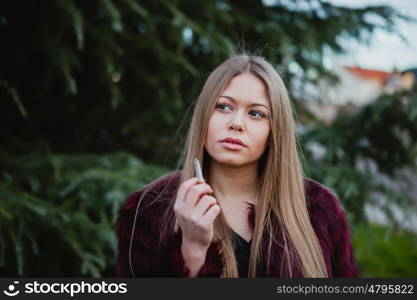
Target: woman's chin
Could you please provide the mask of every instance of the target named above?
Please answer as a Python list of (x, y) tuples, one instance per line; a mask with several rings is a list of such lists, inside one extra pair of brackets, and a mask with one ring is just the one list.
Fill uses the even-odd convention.
[(248, 163), (245, 159), (242, 159), (242, 157), (232, 157), (232, 155), (223, 155), (225, 156), (217, 157), (213, 158), (218, 164), (236, 167), (239, 167), (244, 165)]

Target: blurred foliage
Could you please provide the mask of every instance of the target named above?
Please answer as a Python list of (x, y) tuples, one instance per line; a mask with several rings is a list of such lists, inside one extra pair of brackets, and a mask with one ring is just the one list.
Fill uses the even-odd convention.
[[(40, 140), (45, 140), (54, 152), (86, 152), (128, 151), (138, 154), (144, 160), (160, 164), (184, 114), (197, 95), (205, 78), (212, 69), (229, 55), (236, 45), (260, 50), (272, 63), (279, 65), (287, 80), (291, 81), (290, 63), (305, 73), (305, 80), (314, 81), (329, 72), (323, 67), (324, 49), (342, 52), (348, 37), (365, 43), (376, 28), (393, 31), (395, 19), (408, 19), (389, 6), (376, 6), (360, 8), (339, 7), (323, 1), (260, 1), (238, 1), (216, 0), (207, 1), (127, 0), (70, 1), (66, 0), (22, 1), (0, 1), (0, 35), (2, 42), (0, 61), (0, 98), (4, 100), (0, 114), (0, 144), (19, 153), (27, 153), (28, 146), (37, 147)], [(175, 152), (166, 162), (172, 166), (176, 158)], [(178, 153), (178, 148), (172, 150)]]
[(115, 268), (114, 262), (116, 247), (116, 238), (114, 234), (114, 226), (118, 209), (128, 194), (142, 187), (168, 171), (164, 168), (145, 164), (140, 160), (127, 153), (117, 153), (104, 155), (27, 155), (1, 161), (2, 167), (0, 189), (0, 270), (1, 276), (90, 276), (99, 277), (103, 275), (114, 276)]
[(354, 253), (361, 271), (361, 277), (417, 277), (417, 235), (411, 232), (394, 230), (380, 225), (373, 224), (370, 226), (357, 226), (353, 228), (353, 239)]
[[(391, 222), (395, 224), (390, 205), (394, 203), (414, 213), (417, 211), (417, 204), (412, 190), (417, 173), (417, 91), (415, 90), (403, 91), (390, 95), (386, 94), (367, 105), (359, 108), (352, 114), (340, 115), (330, 124), (319, 122), (309, 124), (301, 138), (304, 143), (305, 162), (308, 175), (334, 189), (349, 212), (354, 222), (366, 222), (365, 205), (374, 204), (384, 210)], [(382, 202), (381, 194), (391, 199), (385, 206)], [(402, 176), (406, 170), (411, 176)]]

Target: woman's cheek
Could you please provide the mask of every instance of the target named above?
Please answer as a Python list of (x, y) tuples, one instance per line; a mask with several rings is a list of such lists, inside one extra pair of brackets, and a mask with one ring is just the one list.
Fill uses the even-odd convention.
[(254, 122), (251, 127), (255, 129), (254, 132), (260, 137), (264, 137), (268, 135), (269, 131), (269, 123), (264, 121), (256, 121), (258, 122)]
[(260, 146), (265, 146), (267, 142), (269, 136), (270, 126), (269, 128), (269, 123), (268, 123), (258, 126), (258, 128), (257, 135), (255, 135), (259, 138), (258, 142), (259, 141)]

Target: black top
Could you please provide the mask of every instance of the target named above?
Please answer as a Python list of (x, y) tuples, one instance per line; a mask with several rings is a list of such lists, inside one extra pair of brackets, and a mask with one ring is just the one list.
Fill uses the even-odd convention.
[(248, 277), (248, 273), (249, 263), (250, 253), (251, 241), (247, 241), (238, 234), (237, 233), (233, 231), (233, 236), (235, 240), (235, 254), (238, 267), (239, 277)]

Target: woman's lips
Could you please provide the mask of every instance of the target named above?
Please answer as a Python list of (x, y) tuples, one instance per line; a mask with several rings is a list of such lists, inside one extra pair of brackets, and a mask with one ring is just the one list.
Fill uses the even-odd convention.
[(246, 147), (243, 147), (245, 146), (239, 144), (228, 142), (221, 142), (221, 143), (226, 149), (233, 150), (240, 150)]

